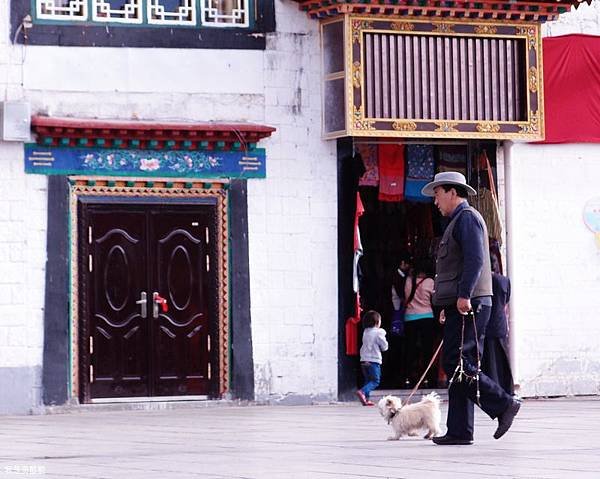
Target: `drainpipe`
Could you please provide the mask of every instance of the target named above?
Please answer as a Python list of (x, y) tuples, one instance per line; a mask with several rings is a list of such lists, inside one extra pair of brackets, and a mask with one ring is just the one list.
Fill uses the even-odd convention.
[[(506, 246), (506, 274), (511, 280), (511, 285), (515, 285), (515, 269), (513, 261), (514, 254), (511, 254), (515, 251), (514, 238), (512, 232), (514, 231), (513, 218), (513, 199), (512, 195), (513, 177), (513, 162), (512, 155), (515, 144), (511, 141), (504, 141), (503, 146), (504, 172), (505, 173), (504, 182)], [(509, 314), (509, 335), (510, 355), (509, 360), (515, 382), (515, 389), (518, 390), (520, 379), (517, 349), (518, 325), (514, 307), (515, 287), (511, 288), (511, 299), (508, 306)]]

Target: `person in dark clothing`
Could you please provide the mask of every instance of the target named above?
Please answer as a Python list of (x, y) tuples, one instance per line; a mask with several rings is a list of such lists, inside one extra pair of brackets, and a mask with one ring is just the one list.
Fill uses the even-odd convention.
[(510, 279), (500, 274), (500, 264), (495, 254), (490, 254), (492, 273), (492, 285), (493, 291), (491, 315), (485, 333), (484, 349), (481, 364), (481, 371), (499, 384), (509, 395), (514, 396), (514, 383), (509, 360), (508, 337), (508, 323), (506, 313), (506, 307), (510, 299)]
[(436, 263), (436, 273), (434, 281), (433, 304), (444, 308), (440, 318), (445, 323), (444, 330), (443, 365), (447, 375), (451, 378), (448, 393), (447, 433), (443, 436), (433, 438), (434, 443), (440, 445), (468, 445), (473, 443), (474, 419), (474, 403), (493, 419), (498, 417), (498, 425), (493, 437), (499, 440), (509, 429), (520, 408), (520, 402), (515, 400), (490, 378), (478, 370), (478, 361), (483, 351), (484, 335), (491, 311), (492, 283), (487, 230), (484, 220), (476, 210), (468, 205), (467, 194), (476, 195), (475, 190), (467, 185), (463, 175), (456, 172), (443, 172), (435, 175), (434, 180), (421, 189), (424, 195), (433, 197), (441, 214), (451, 219), (440, 242)]
[(402, 254), (399, 259), (398, 266), (396, 270), (392, 272), (391, 289), (391, 315), (389, 343), (390, 347), (385, 362), (391, 366), (384, 369), (387, 382), (395, 386), (403, 384), (406, 376), (406, 364), (404, 360), (404, 352), (406, 348), (404, 316), (404, 290), (407, 277), (411, 269), (410, 260), (408, 254)]

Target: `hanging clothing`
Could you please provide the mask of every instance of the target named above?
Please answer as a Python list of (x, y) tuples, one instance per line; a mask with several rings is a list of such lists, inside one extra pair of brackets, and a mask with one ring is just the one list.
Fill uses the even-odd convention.
[(354, 251), (353, 270), (353, 291), (357, 294), (359, 291), (359, 260), (363, 253), (363, 250), (360, 236), (359, 221), (360, 216), (364, 213), (364, 208), (359, 194), (357, 191), (356, 198), (356, 209), (354, 223), (354, 234), (353, 247)]
[(359, 181), (366, 172), (366, 169), (363, 162), (362, 156), (359, 151), (355, 148), (353, 157), (351, 159), (351, 166), (352, 182), (355, 188), (359, 185)]
[(404, 145), (386, 144), (378, 144), (379, 168), (379, 200), (389, 202), (398, 202), (404, 200), (405, 162), (404, 153)]
[(422, 188), (433, 179), (435, 173), (434, 150), (432, 145), (411, 145), (406, 146), (405, 152), (406, 154), (407, 172), (405, 186), (405, 199), (411, 201), (432, 202), (432, 198), (425, 196), (421, 193)]
[(358, 191), (356, 194), (356, 202), (354, 224), (354, 231), (353, 246), (354, 250), (353, 267), (353, 290), (355, 294), (355, 303), (354, 314), (346, 320), (345, 328), (346, 350), (346, 355), (358, 355), (358, 328), (361, 317), (360, 298), (358, 272), (358, 262), (363, 252), (360, 238), (359, 223), (359, 218), (364, 212), (364, 208)]
[(345, 325), (346, 354), (350, 356), (355, 356), (359, 354), (358, 342), (359, 334), (359, 324), (361, 320), (360, 315), (361, 311), (359, 294), (357, 292), (355, 299), (355, 311), (353, 316), (347, 318)]
[(429, 256), (429, 252), (431, 241), (434, 236), (431, 204), (422, 203), (407, 204), (406, 224), (408, 244), (406, 246), (406, 250), (414, 257), (425, 257)]
[(359, 186), (378, 186), (379, 184), (378, 150), (377, 145), (373, 144), (356, 144), (356, 149), (360, 156), (361, 156), (365, 171), (359, 179)]
[(469, 201), (473, 207), (477, 209), (484, 219), (487, 227), (489, 237), (497, 240), (500, 245), (502, 244), (502, 225), (499, 213), (499, 209), (493, 194), (488, 188), (483, 187), (477, 190), (477, 195), (469, 197)]
[(449, 145), (440, 150), (438, 166), (438, 172), (454, 171), (462, 173), (466, 177), (467, 152), (465, 147), (460, 145)]

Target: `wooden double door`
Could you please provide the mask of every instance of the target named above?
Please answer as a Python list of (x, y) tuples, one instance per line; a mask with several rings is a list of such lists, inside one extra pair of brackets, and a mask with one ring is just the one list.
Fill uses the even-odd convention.
[(82, 401), (101, 398), (201, 395), (215, 395), (218, 378), (216, 355), (217, 303), (217, 272), (214, 205), (102, 204), (84, 203), (80, 206), (80, 276), (82, 289), (80, 297), (80, 316)]

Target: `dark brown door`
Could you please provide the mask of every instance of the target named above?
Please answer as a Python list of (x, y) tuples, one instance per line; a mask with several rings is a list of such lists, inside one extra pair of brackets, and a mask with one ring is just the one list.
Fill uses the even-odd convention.
[(216, 323), (215, 302), (216, 272), (213, 247), (214, 210), (211, 206), (101, 205), (85, 205), (83, 214), (85, 245), (82, 249), (82, 314), (84, 399), (100, 398), (154, 396), (204, 395), (212, 393), (212, 379), (216, 372), (212, 366), (211, 329)]
[(154, 360), (152, 372), (153, 395), (207, 394), (211, 374), (208, 294), (209, 290), (212, 256), (208, 251), (210, 244), (210, 216), (204, 214), (172, 211), (163, 212), (151, 211), (150, 216), (151, 232), (150, 253), (154, 260), (150, 262), (155, 280), (156, 292), (167, 300), (168, 311), (160, 311), (157, 318), (152, 321)]

